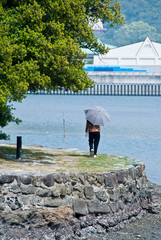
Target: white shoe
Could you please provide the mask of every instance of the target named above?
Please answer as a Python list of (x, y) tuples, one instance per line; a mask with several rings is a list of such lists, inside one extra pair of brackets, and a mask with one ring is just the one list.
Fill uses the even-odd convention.
[(90, 154), (91, 157), (93, 157), (94, 153), (94, 149), (91, 149)]
[(97, 158), (97, 155), (92, 156), (95, 158)]

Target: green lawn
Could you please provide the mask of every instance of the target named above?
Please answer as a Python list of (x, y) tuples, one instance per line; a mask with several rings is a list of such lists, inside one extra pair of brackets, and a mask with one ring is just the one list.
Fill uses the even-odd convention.
[(63, 150), (49, 149), (51, 150), (43, 149), (27, 149), (23, 148), (22, 150), (21, 159), (16, 159), (16, 147), (0, 146), (0, 170), (4, 170), (5, 168), (13, 170), (18, 169), (29, 171), (62, 172), (81, 172), (79, 173), (87, 172), (91, 172), (95, 173), (117, 171), (131, 166), (136, 160), (121, 156), (108, 155), (104, 154), (98, 154), (97, 158), (90, 157), (88, 153), (76, 152), (72, 151), (68, 152)]

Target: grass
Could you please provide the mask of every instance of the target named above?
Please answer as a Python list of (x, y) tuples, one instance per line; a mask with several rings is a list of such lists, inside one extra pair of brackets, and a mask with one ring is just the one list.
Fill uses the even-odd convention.
[[(40, 160), (45, 157), (53, 157), (53, 154), (46, 153), (38, 151), (27, 149), (22, 149), (21, 156), (21, 160), (22, 162), (24, 158), (26, 161), (26, 157), (28, 159), (33, 159)], [(12, 160), (15, 160), (16, 156), (16, 151), (17, 151), (15, 147), (12, 147), (0, 146), (0, 158)]]
[(103, 154), (98, 154), (97, 158), (83, 158), (79, 160), (80, 166), (80, 171), (97, 172), (101, 172), (116, 171), (126, 167), (129, 165), (129, 160), (125, 157), (120, 157)]
[[(25, 165), (27, 171), (27, 167), (30, 166), (30, 169), (35, 168), (34, 164), (32, 167), (31, 163), (36, 163), (36, 170), (42, 170), (46, 171), (59, 172), (81, 172), (79, 173), (87, 172), (91, 172), (95, 173), (104, 172), (117, 171), (125, 168), (131, 165), (135, 161), (126, 157), (116, 156), (114, 155), (98, 154), (97, 158), (93, 158), (88, 155), (90, 154), (78, 152), (68, 152), (61, 150), (49, 150), (51, 151), (40, 149), (22, 149), (21, 159), (16, 159), (16, 147), (0, 146), (0, 158), (1, 162), (0, 165), (6, 164), (6, 165), (9, 169), (9, 165), (13, 165), (12, 167), (16, 168), (16, 162), (17, 164), (17, 168), (21, 168), (24, 169), (24, 163), (29, 165)], [(5, 161), (9, 162), (7, 165)]]
[(5, 155), (8, 154), (16, 154), (16, 148), (10, 147), (0, 146), (0, 157), (4, 157), (5, 159)]

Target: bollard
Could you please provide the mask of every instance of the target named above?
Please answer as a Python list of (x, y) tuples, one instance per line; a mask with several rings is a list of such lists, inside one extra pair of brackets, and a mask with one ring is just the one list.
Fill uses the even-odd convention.
[(17, 150), (16, 159), (17, 159), (21, 158), (22, 144), (22, 137), (21, 136), (17, 136)]

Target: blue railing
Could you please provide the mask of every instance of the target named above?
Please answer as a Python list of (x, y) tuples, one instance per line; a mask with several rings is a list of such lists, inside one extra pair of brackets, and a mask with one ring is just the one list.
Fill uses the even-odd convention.
[(95, 66), (97, 65), (89, 66), (91, 65), (87, 66), (87, 64), (84, 68), (84, 71), (104, 71), (104, 72), (108, 71), (112, 71), (119, 72), (117, 71), (124, 72), (137, 72), (135, 71), (143, 72), (147, 72), (147, 69), (135, 68), (128, 67), (112, 66)]

